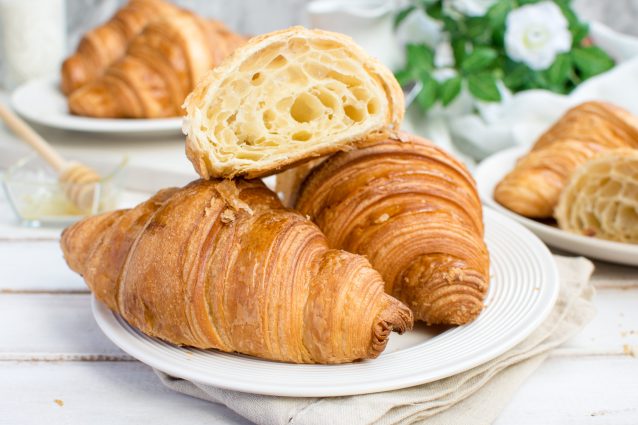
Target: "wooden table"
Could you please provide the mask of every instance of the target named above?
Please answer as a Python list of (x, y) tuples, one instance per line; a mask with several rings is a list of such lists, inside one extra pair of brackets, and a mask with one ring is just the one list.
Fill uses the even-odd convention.
[[(91, 424), (148, 423), (152, 424), (215, 423), (244, 424), (248, 422), (224, 407), (175, 393), (164, 388), (149, 367), (131, 358), (120, 350), (101, 333), (92, 317), (89, 292), (80, 278), (67, 268), (59, 250), (56, 231), (35, 231), (16, 227), (4, 197), (0, 194), (0, 424)], [(518, 424), (638, 424), (638, 269), (597, 262), (594, 278), (598, 315), (582, 333), (556, 351), (520, 389), (497, 421), (497, 425)], [(144, 165), (183, 173), (185, 179), (194, 174), (185, 161), (180, 140), (119, 142), (107, 145), (64, 133), (46, 134), (67, 152), (116, 158), (124, 152), (129, 152), (133, 166)], [(0, 169), (19, 153), (16, 142), (0, 128)]]

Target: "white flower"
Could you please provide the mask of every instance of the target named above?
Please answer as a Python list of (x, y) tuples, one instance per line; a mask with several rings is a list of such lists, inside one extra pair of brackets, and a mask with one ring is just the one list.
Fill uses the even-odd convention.
[(549, 0), (539, 3), (523, 6), (509, 13), (506, 23), (505, 45), (508, 56), (513, 60), (525, 63), (534, 70), (543, 70), (548, 68), (554, 61), (557, 54), (569, 51), (572, 43), (572, 37), (568, 27), (568, 22), (557, 5)]
[(444, 0), (443, 8), (448, 11), (455, 11), (464, 15), (472, 17), (484, 16), (491, 6), (495, 4), (498, 0)]
[(420, 9), (409, 14), (401, 24), (397, 30), (397, 37), (400, 43), (405, 44), (411, 43), (416, 44), (423, 43), (432, 47), (436, 46), (442, 40), (442, 28), (443, 24), (427, 15)]

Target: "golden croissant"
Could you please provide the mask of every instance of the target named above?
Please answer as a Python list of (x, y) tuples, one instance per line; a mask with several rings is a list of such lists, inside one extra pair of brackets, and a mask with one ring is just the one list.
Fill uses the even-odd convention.
[(525, 216), (535, 218), (548, 218), (552, 216), (562, 191), (574, 170), (601, 151), (623, 147), (638, 148), (638, 119), (625, 110), (606, 103), (592, 101), (580, 105), (568, 111), (558, 122), (539, 138), (530, 152), (519, 160), (514, 169), (499, 182), (494, 191), (495, 200), (512, 211)]
[(250, 178), (265, 176), (318, 156), (345, 149), (375, 133), (383, 134), (398, 130), (404, 111), (402, 90), (390, 70), (367, 54), (347, 36), (330, 32), (295, 27), (253, 38), (209, 73), (188, 97), (185, 103), (187, 114), (183, 130), (188, 134), (185, 152), (202, 178), (244, 176)]
[(340, 363), (375, 357), (384, 349), (391, 331), (401, 332), (412, 327), (412, 315), (407, 307), (384, 292), (382, 279), (364, 257), (329, 248), (325, 237), (314, 224), (298, 213), (284, 208), (275, 194), (258, 181), (198, 180), (180, 189), (165, 189), (133, 209), (116, 211), (88, 218), (65, 229), (61, 244), (67, 264), (82, 276), (96, 297), (132, 325), (147, 334), (175, 344), (237, 352), (272, 360), (300, 363)]
[(68, 95), (78, 88), (102, 75), (105, 69), (123, 56), (130, 41), (146, 27), (151, 21), (158, 20), (177, 12), (178, 8), (169, 3), (162, 0), (130, 0), (127, 5), (120, 9), (109, 21), (87, 33), (81, 40), (75, 53), (63, 62), (61, 73), (61, 88), (64, 94)]
[[(296, 207), (298, 211), (315, 221), (327, 237), (331, 246), (366, 256), (384, 278), (386, 291), (407, 304), (412, 310), (416, 319), (432, 324), (464, 324), (476, 318), (482, 309), (489, 282), (489, 256), (483, 237), (482, 208), (473, 179), (465, 167), (441, 149), (426, 141), (403, 133), (400, 140), (374, 141), (358, 149), (333, 155), (311, 171), (298, 188)], [(292, 170), (279, 176), (278, 181), (296, 177)]]
[(577, 169), (571, 177), (559, 200), (555, 215), (560, 228), (578, 234), (627, 243), (638, 243), (638, 150), (625, 148), (606, 151), (591, 159)]
[(206, 21), (189, 12), (177, 11), (169, 17), (152, 22), (136, 37), (130, 43), (125, 55), (121, 60), (107, 68), (104, 75), (76, 90), (68, 98), (69, 109), (73, 114), (104, 118), (154, 118), (178, 116), (182, 114), (181, 106), (189, 92), (207, 71), (216, 65), (238, 45), (243, 42), (243, 38), (233, 34), (220, 23)]

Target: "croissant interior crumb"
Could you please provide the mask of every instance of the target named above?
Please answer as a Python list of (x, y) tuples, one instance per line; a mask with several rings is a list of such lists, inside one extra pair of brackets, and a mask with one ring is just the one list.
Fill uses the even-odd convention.
[(344, 138), (355, 138), (380, 129), (389, 124), (390, 106), (385, 82), (380, 80), (378, 75), (370, 70), (369, 58), (353, 52), (352, 47), (335, 38), (311, 36), (303, 32), (273, 42), (246, 55), (232, 67), (216, 75), (205, 91), (196, 92), (187, 100), (188, 122), (185, 128), (202, 158), (198, 158), (207, 169), (232, 169), (231, 174), (242, 174), (242, 167), (250, 167), (259, 162), (274, 164), (294, 158), (306, 157), (334, 145)]
[(638, 151), (626, 148), (607, 151), (588, 161), (575, 171), (562, 194), (555, 213), (559, 225), (562, 229), (587, 236), (629, 243), (638, 243)]

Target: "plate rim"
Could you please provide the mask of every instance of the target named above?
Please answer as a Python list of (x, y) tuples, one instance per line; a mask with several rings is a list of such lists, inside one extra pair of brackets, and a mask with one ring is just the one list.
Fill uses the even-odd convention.
[[(588, 237), (568, 232), (559, 228), (553, 227), (518, 214), (499, 204), (493, 197), (494, 184), (490, 184), (491, 176), (496, 174), (503, 175), (511, 170), (511, 168), (495, 167), (494, 165), (503, 162), (505, 158), (509, 164), (528, 152), (530, 148), (523, 146), (514, 146), (495, 153), (482, 160), (475, 169), (474, 173), (480, 197), (484, 205), (512, 219), (526, 227), (547, 243), (570, 252), (619, 264), (634, 266), (638, 266), (638, 245)], [(584, 253), (581, 249), (573, 248), (569, 249), (547, 240), (545, 233), (566, 243), (572, 243), (585, 246), (595, 250), (603, 250), (608, 252), (609, 256), (597, 256), (590, 253)], [(612, 257), (615, 253), (625, 256), (636, 255), (636, 262), (622, 260)], [(495, 173), (490, 170), (502, 170)]]
[(52, 89), (59, 85), (59, 79), (55, 77), (43, 77), (30, 80), (20, 85), (11, 92), (10, 101), (12, 108), (20, 115), (30, 121), (40, 125), (56, 129), (94, 133), (120, 134), (157, 133), (181, 133), (183, 117), (143, 119), (118, 119), (75, 116), (68, 113), (61, 115), (64, 119), (33, 113), (23, 101), (25, 94), (37, 86), (45, 85)]
[[(425, 379), (417, 373), (391, 380), (385, 379), (373, 385), (362, 383), (353, 383), (335, 385), (328, 389), (324, 388), (317, 389), (311, 384), (293, 387), (275, 382), (266, 383), (242, 382), (238, 381), (230, 382), (225, 378), (217, 378), (214, 374), (210, 374), (203, 379), (199, 372), (189, 369), (182, 364), (178, 367), (171, 364), (162, 363), (162, 358), (148, 353), (140, 347), (142, 337), (132, 332), (140, 332), (128, 325), (129, 330), (118, 320), (118, 316), (92, 295), (92, 311), (95, 319), (103, 333), (122, 350), (138, 360), (169, 375), (223, 389), (255, 394), (291, 397), (323, 397), (346, 396), (381, 392), (407, 388), (450, 377), (486, 363), (509, 350), (522, 341), (538, 328), (551, 312), (558, 297), (560, 286), (558, 268), (550, 251), (540, 239), (522, 225), (487, 207), (484, 211), (496, 225), (510, 226), (536, 248), (537, 258), (543, 265), (543, 284), (547, 292), (543, 303), (539, 303), (528, 315), (528, 320), (520, 331), (505, 342), (502, 341), (469, 360), (464, 362), (461, 368), (451, 365), (446, 368), (437, 369), (437, 373), (431, 374)], [(343, 365), (295, 365), (288, 363), (279, 364), (304, 368), (338, 368)], [(160, 344), (167, 344), (178, 350), (183, 350), (186, 357), (186, 350), (155, 338), (144, 336)], [(242, 357), (244, 355), (211, 351), (210, 355), (233, 356)], [(389, 357), (401, 351), (385, 354)], [(278, 363), (259, 359), (270, 364)]]

